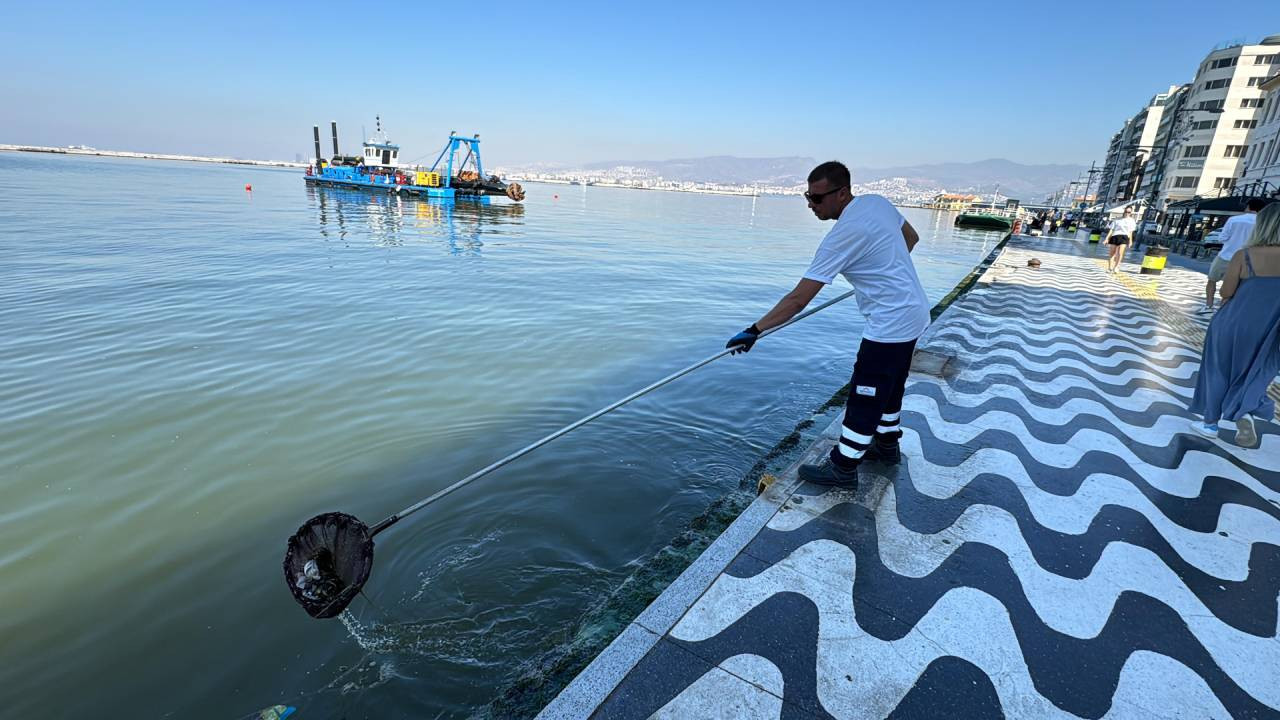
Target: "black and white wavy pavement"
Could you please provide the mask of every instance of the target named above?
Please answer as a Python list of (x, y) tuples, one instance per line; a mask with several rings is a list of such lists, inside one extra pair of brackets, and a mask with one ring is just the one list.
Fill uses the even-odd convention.
[[(1202, 298), (1204, 275), (1171, 268), (1159, 277), (1137, 275), (1133, 264), (1118, 276), (1105, 274), (1098, 250), (1061, 240), (1015, 238), (979, 284), (938, 320), (922, 349), (954, 355), (960, 371), (949, 378), (913, 373), (903, 406), (904, 462), (896, 468), (870, 465), (858, 494), (801, 486), (594, 713), (600, 718), (1280, 718), (1280, 436), (1276, 424), (1260, 424), (1260, 448), (1236, 448), (1229, 422), (1218, 441), (1191, 434), (1186, 406), (1194, 386), (1205, 322), (1189, 315)], [(1044, 262), (1039, 271), (1024, 267), (1033, 255)]]

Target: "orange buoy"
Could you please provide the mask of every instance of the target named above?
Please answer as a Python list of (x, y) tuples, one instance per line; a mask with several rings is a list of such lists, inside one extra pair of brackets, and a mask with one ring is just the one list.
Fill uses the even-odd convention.
[(252, 185), (250, 184), (246, 184), (245, 186), (245, 190), (251, 192), (252, 190)]

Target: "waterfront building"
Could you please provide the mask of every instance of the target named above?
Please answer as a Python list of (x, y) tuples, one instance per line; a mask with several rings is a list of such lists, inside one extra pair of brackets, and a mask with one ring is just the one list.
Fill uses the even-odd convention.
[(1256, 126), (1250, 130), (1247, 142), (1248, 146), (1240, 179), (1237, 181), (1238, 191), (1249, 196), (1280, 196), (1280, 64), (1273, 65), (1273, 74), (1259, 85), (1264, 94), (1263, 104)]
[(1139, 172), (1137, 196), (1144, 199), (1150, 198), (1155, 190), (1165, 179), (1166, 167), (1163, 161), (1164, 157), (1172, 148), (1171, 131), (1175, 122), (1181, 119), (1191, 87), (1188, 83), (1175, 88), (1166, 99), (1150, 145), (1144, 166)]
[(1280, 35), (1271, 35), (1257, 44), (1229, 46), (1211, 51), (1200, 64), (1194, 80), (1169, 99), (1156, 136), (1155, 148), (1146, 170), (1149, 180), (1144, 180), (1140, 193), (1156, 195), (1155, 208), (1162, 212), (1171, 204), (1199, 197), (1217, 197), (1230, 194), (1240, 173), (1250, 131), (1258, 124), (1263, 102), (1262, 84), (1280, 64)]
[(1104, 206), (1110, 207), (1128, 202), (1138, 196), (1147, 162), (1156, 144), (1157, 134), (1167, 103), (1176, 96), (1180, 86), (1175, 85), (1155, 95), (1134, 115), (1126, 121), (1120, 130), (1112, 137), (1100, 179), (1098, 195)]
[(1103, 200), (1104, 204), (1114, 204), (1113, 198), (1117, 197), (1123, 192), (1120, 180), (1120, 167), (1125, 164), (1125, 156), (1129, 154), (1127, 147), (1126, 136), (1130, 134), (1129, 129), (1134, 118), (1127, 120), (1121, 130), (1113, 135), (1108, 143), (1108, 147), (1099, 180), (1099, 195)]
[(931, 207), (935, 209), (946, 210), (963, 210), (969, 207), (980, 199), (978, 195), (945, 193), (941, 193), (934, 196)]

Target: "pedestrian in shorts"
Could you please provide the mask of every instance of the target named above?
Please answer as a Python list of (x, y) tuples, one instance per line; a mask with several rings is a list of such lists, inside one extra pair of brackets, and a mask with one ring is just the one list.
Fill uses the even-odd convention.
[(1224, 244), (1210, 266), (1206, 288), (1206, 305), (1197, 312), (1206, 315), (1212, 313), (1214, 309), (1218, 282), (1222, 282), (1231, 259), (1244, 245), (1254, 230), (1257, 213), (1267, 204), (1262, 199), (1252, 198), (1247, 203), (1245, 213), (1229, 218), (1224, 225), (1220, 238)]

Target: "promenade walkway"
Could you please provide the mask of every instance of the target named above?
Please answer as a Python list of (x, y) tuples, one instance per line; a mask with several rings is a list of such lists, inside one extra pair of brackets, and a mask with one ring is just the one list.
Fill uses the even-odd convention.
[[(545, 718), (1103, 718), (1280, 718), (1280, 427), (1260, 423), (1261, 447), (1236, 448), (1228, 422), (1216, 442), (1191, 433), (1185, 408), (1193, 389), (1205, 323), (1190, 314), (1202, 299), (1204, 276), (1178, 267), (1147, 277), (1129, 263), (1118, 276), (1105, 273), (1100, 250), (1071, 240), (1015, 237), (972, 290), (946, 310), (923, 339), (904, 405), (904, 461), (896, 467), (869, 464), (857, 493), (797, 484), (792, 471), (781, 477), (538, 717)], [(807, 456), (822, 456), (839, 430), (834, 425)], [(1043, 261), (1039, 270), (1025, 267), (1031, 256)]]

